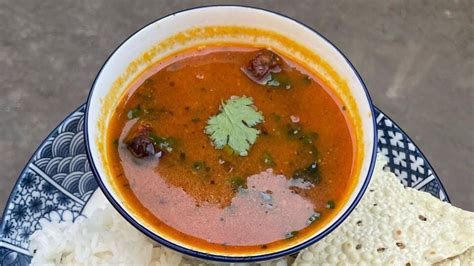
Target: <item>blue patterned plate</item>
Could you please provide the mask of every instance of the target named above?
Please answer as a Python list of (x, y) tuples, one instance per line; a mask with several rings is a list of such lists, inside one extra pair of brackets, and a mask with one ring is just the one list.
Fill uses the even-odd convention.
[[(29, 250), (29, 237), (32, 233), (40, 228), (40, 220), (73, 221), (87, 209), (95, 208), (96, 201), (92, 200), (88, 203), (98, 186), (89, 166), (86, 155), (83, 130), (85, 105), (83, 105), (66, 118), (48, 137), (39, 147), (22, 172), (11, 194), (1, 220), (0, 237), (0, 265), (29, 265), (31, 258)], [(449, 202), (449, 199), (441, 182), (425, 157), (408, 136), (389, 118), (376, 108), (378, 132), (378, 151), (389, 158), (388, 168), (393, 171), (405, 186), (428, 192), (441, 200)]]

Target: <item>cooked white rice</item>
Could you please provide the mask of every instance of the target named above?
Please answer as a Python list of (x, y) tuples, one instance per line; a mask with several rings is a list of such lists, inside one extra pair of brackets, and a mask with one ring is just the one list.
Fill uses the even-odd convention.
[[(145, 236), (121, 217), (111, 205), (107, 204), (104, 208), (96, 209), (87, 219), (80, 217), (74, 222), (41, 221), (42, 229), (34, 233), (31, 237), (30, 249), (34, 254), (31, 264), (36, 265), (159, 265), (210, 265), (210, 263), (190, 258), (164, 247), (158, 245)], [(278, 266), (285, 266), (289, 263), (286, 258), (270, 262), (264, 262), (251, 265)]]
[[(42, 230), (36, 231), (31, 237), (30, 250), (35, 253), (31, 262), (32, 265), (150, 265), (208, 265), (208, 263), (186, 257), (167, 248), (157, 245), (122, 218), (110, 204), (103, 209), (96, 209), (88, 219), (81, 218), (74, 223), (68, 222), (41, 222)], [(283, 266), (287, 265), (286, 259), (260, 264), (269, 266), (274, 265)]]

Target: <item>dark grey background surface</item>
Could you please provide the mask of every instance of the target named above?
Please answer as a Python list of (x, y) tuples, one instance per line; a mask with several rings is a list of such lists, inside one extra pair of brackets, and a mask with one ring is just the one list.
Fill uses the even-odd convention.
[[(441, 178), (454, 204), (465, 209), (474, 210), (473, 158), (474, 154), (474, 58), (473, 1), (381, 1), (377, 0), (341, 1), (245, 1), (225, 2), (257, 6), (280, 12), (297, 19), (314, 28), (334, 42), (353, 62), (368, 86), (375, 104), (390, 116), (410, 135), (425, 154)], [(0, 209), (2, 209), (18, 175), (32, 153), (49, 132), (68, 114), (84, 102), (92, 82), (100, 67), (115, 47), (136, 30), (151, 21), (174, 11), (199, 5), (224, 3), (224, 1), (108, 1), (99, 0), (79, 1), (13, 1), (0, 0)]]

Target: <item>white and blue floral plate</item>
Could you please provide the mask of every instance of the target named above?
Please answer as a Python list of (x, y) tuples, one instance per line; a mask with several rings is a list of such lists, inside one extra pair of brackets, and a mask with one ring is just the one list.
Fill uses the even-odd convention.
[[(83, 105), (66, 118), (48, 137), (40, 146), (34, 154), (22, 172), (11, 194), (1, 219), (0, 236), (0, 265), (29, 265), (32, 255), (29, 251), (29, 237), (35, 231), (41, 228), (40, 221), (44, 219), (58, 221), (73, 221), (89, 209), (94, 208), (97, 203), (90, 197), (99, 188), (91, 171), (86, 154), (83, 129), (85, 105)], [(439, 199), (449, 202), (448, 196), (441, 182), (425, 157), (408, 136), (389, 118), (376, 108), (376, 119), (378, 130), (378, 152), (383, 154), (389, 159), (388, 168), (397, 175), (400, 180), (405, 186), (428, 192)]]

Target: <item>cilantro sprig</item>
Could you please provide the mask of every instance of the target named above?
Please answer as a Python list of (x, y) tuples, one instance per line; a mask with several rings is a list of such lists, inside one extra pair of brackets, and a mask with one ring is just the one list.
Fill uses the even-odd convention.
[(204, 132), (209, 135), (214, 145), (218, 149), (223, 149), (227, 144), (241, 156), (247, 156), (250, 148), (255, 142), (260, 131), (252, 127), (264, 121), (262, 113), (253, 106), (253, 99), (245, 96), (241, 97), (234, 96), (225, 102), (223, 100), (220, 107), (220, 113), (209, 118)]

